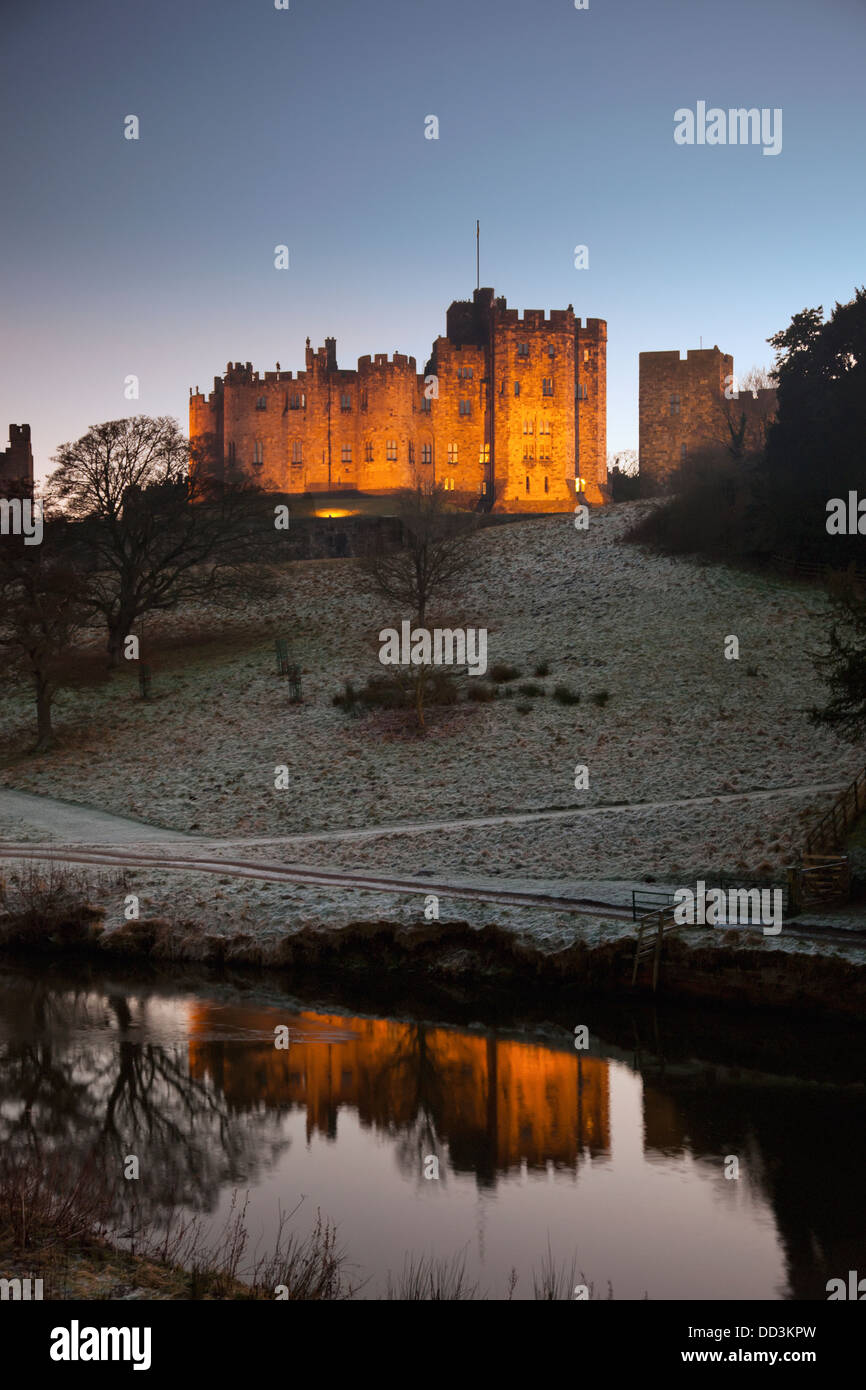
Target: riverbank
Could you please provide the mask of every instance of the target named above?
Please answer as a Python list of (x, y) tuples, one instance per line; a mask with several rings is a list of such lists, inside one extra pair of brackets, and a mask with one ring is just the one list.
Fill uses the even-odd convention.
[[(102, 872), (23, 864), (9, 873), (0, 898), (0, 952), (10, 955), (36, 953), (92, 959), (288, 971), (300, 978), (337, 978), (386, 987), (393, 981), (433, 998), (466, 992), (491, 1003), (502, 997), (574, 999), (593, 996), (624, 1000), (651, 995), (651, 962), (642, 963), (636, 986), (631, 985), (637, 925), (626, 916), (510, 907), (487, 902), (436, 903), (441, 920), (425, 920), (425, 897), (399, 900), (392, 894), (266, 883), (236, 884), (189, 872)], [(688, 927), (665, 937), (656, 998), (709, 1001), (728, 1007), (866, 1017), (866, 942), (855, 931), (799, 934), (796, 925), (785, 925), (778, 936), (764, 936), (760, 928)]]

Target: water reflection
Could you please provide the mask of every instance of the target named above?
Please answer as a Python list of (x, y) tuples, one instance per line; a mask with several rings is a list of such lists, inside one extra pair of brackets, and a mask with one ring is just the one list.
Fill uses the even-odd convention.
[[(598, 1156), (610, 1147), (608, 1066), (605, 1061), (543, 1046), (421, 1024), (304, 1013), (294, 1016), (237, 1010), (229, 1019), (201, 1004), (191, 1014), (190, 1071), (196, 1078), (212, 1080), (233, 1110), (252, 1111), (261, 1105), (304, 1109), (308, 1140), (315, 1132), (335, 1140), (340, 1108), (355, 1109), (362, 1125), (400, 1136), (399, 1152), (403, 1168), (417, 1173), (422, 1156), (447, 1148), (452, 1170), (474, 1174), (480, 1185), (494, 1185), (498, 1175), (520, 1168), (572, 1167), (584, 1150)], [(274, 1018), (290, 1027), (290, 1050), (277, 1050), (272, 1042), (240, 1051), (224, 1041), (206, 1041), (216, 1023), (240, 1025), (243, 1020), (255, 1031), (273, 1032)], [(339, 1042), (327, 1040), (327, 1033), (341, 1027), (347, 1035)]]
[[(814, 1047), (799, 1067), (793, 1055), (784, 1076), (719, 1062), (742, 1041), (742, 1024), (719, 1022), (708, 1048), (717, 1055), (700, 1061), (676, 1043), (682, 1023), (670, 1027), (668, 1057), (659, 1034), (640, 1056), (594, 1038), (591, 1057), (574, 1051), (569, 1033), (513, 1037), (498, 1031), (267, 1005), (229, 989), (188, 993), (172, 983), (62, 979), (22, 970), (0, 972), (0, 1143), (3, 1159), (38, 1164), (61, 1152), (72, 1167), (90, 1162), (113, 1176), (118, 1215), (136, 1203), (136, 1219), (158, 1218), (174, 1204), (220, 1217), (234, 1187), (250, 1188), (265, 1234), (278, 1205), (293, 1206), (300, 1191), (338, 1222), (351, 1256), (380, 1283), (408, 1251), (447, 1254), (470, 1247), (470, 1265), (495, 1295), (513, 1263), (531, 1268), (551, 1236), (555, 1253), (567, 1260), (578, 1246), (591, 1274), (614, 1282), (616, 1297), (825, 1298), (825, 1280), (864, 1266), (864, 1223), (859, 1180), (866, 1158), (862, 1085), (837, 1083), (832, 1070), (814, 1078)], [(122, 1181), (124, 1157), (138, 1155), (141, 1179), (133, 1185)], [(423, 1180), (424, 1158), (434, 1153), (440, 1160), (441, 1182)], [(725, 1156), (739, 1156), (741, 1179), (725, 1181)], [(291, 1029), (287, 1052), (273, 1045), (276, 1025)], [(764, 1022), (761, 1045), (771, 1050), (773, 1025)], [(776, 1056), (785, 1050), (784, 1027), (779, 1024)]]

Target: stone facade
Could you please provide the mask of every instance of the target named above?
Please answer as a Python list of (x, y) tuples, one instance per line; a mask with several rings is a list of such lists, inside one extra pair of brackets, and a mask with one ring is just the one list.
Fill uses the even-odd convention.
[(760, 448), (776, 409), (776, 388), (763, 388), (754, 392), (742, 391), (733, 396), (735, 383), (733, 358), (715, 346), (711, 349), (689, 350), (684, 358), (677, 351), (645, 352), (639, 353), (639, 445), (640, 475), (648, 492), (664, 488), (682, 462), (699, 450), (730, 447), (732, 428), (736, 429), (745, 416), (742, 445), (746, 452)]
[(17, 425), (9, 424), (9, 447), (4, 451), (0, 451), (0, 494), (26, 495), (32, 497), (34, 477), (30, 424)]
[(224, 475), (253, 478), (265, 491), (295, 493), (351, 489), (379, 493), (430, 481), (441, 484), (463, 502), (503, 511), (563, 511), (573, 508), (578, 489), (591, 502), (603, 502), (606, 477), (606, 322), (576, 318), (572, 307), (550, 312), (526, 310), (522, 317), (490, 288), (476, 290), (471, 301), (454, 301), (446, 313), (446, 334), (436, 339), (424, 373), (417, 372), (415, 359), (401, 354), (360, 357), (355, 371), (338, 369), (335, 338), (314, 352), (307, 338), (305, 371), (256, 373), (250, 364), (230, 363), (209, 396), (190, 392), (190, 439), (210, 444)]

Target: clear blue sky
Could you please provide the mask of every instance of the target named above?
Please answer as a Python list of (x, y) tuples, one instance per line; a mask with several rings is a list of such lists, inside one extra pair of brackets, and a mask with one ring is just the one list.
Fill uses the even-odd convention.
[[(864, 279), (865, 0), (591, 0), (587, 12), (564, 0), (293, 0), (287, 12), (267, 0), (29, 0), (4, 8), (0, 84), (2, 295), (0, 299), (0, 432), (9, 421), (31, 422), (39, 473), (59, 446), (101, 420), (139, 412), (175, 414), (186, 429), (189, 385), (208, 386), (230, 358), (300, 369), (305, 340), (335, 336), (342, 367), (366, 352), (406, 350), (423, 366), (450, 300), (469, 296), (475, 284), (475, 217), (482, 227), (482, 280), (520, 309), (562, 307), (609, 320), (608, 449), (637, 447), (638, 351), (720, 345), (742, 369), (772, 360), (765, 339), (805, 306), (847, 299)], [(775, 158), (752, 146), (676, 146), (674, 110), (707, 105), (783, 108), (783, 149)], [(273, 269), (275, 244), (290, 246), (290, 270)], [(123, 400), (124, 377), (140, 377), (139, 403)], [(122, 138), (127, 114), (140, 117), (140, 141)], [(589, 245), (590, 269), (574, 269), (573, 247)], [(440, 140), (424, 139), (424, 117), (439, 116)]]

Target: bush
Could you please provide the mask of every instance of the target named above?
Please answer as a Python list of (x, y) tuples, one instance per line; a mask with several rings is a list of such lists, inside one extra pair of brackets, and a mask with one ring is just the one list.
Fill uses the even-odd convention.
[(488, 684), (473, 681), (469, 686), (467, 692), (467, 700), (475, 702), (488, 702), (493, 701), (496, 697), (496, 691)]
[(506, 683), (514, 680), (521, 675), (519, 668), (505, 663), (496, 663), (489, 668), (488, 677), (493, 683)]
[(524, 682), (518, 688), (519, 694), (532, 698), (545, 695), (545, 688), (535, 682)]
[[(371, 676), (363, 686), (356, 690), (351, 681), (346, 680), (344, 693), (333, 696), (332, 704), (352, 714), (374, 709), (394, 710), (414, 707), (416, 669), (411, 668), (391, 673)], [(424, 691), (424, 705), (439, 706), (456, 704), (459, 698), (459, 687), (453, 674), (448, 670), (437, 667), (429, 669)]]
[(570, 687), (564, 684), (559, 684), (555, 686), (553, 693), (553, 699), (562, 705), (577, 705), (580, 701), (580, 693), (572, 691)]
[(518, 702), (516, 706), (517, 711), (522, 715), (529, 713), (532, 707), (530, 703)]
[(536, 678), (544, 678), (548, 676), (550, 669), (548, 661), (542, 661), (536, 665), (533, 673)]
[(610, 698), (608, 690), (601, 690), (590, 695), (590, 700), (599, 707), (604, 707)]

